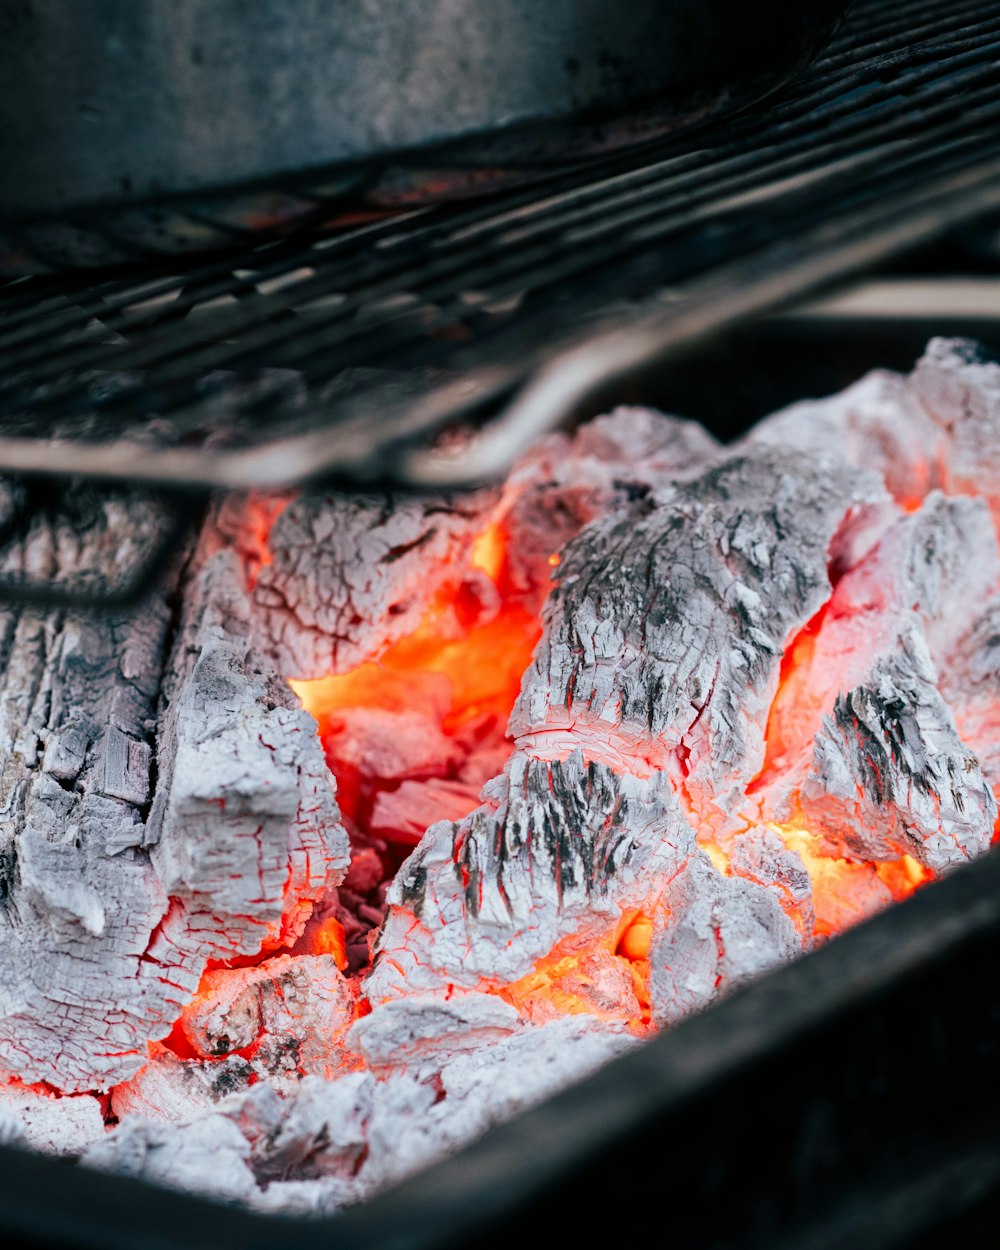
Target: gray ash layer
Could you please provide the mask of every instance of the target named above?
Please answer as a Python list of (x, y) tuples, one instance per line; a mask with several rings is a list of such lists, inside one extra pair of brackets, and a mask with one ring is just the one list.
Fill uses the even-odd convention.
[[(879, 869), (906, 861), (936, 875), (986, 850), (993, 832), (1000, 779), (1000, 554), (1000, 372), (965, 343), (936, 339), (909, 378), (877, 372), (837, 397), (800, 404), (761, 423), (741, 445), (725, 450), (692, 424), (631, 408), (539, 445), (500, 490), (469, 499), (231, 501), (216, 510), (167, 599), (101, 622), (30, 611), (0, 613), (0, 940), (6, 973), (0, 985), (0, 1136), (148, 1180), (243, 1201), (265, 1210), (328, 1213), (424, 1165), (636, 1044), (646, 1016), (665, 1027), (892, 900)], [(510, 721), (510, 757), (457, 819), (433, 823), (390, 887), (372, 969), (362, 986), (306, 941), (332, 916), (352, 849), (314, 724), (286, 684), (374, 660), (413, 628), (444, 588), (459, 580), (485, 615), (499, 592), (468, 560), (470, 544), (491, 524), (508, 535), (507, 591), (540, 608), (556, 551), (560, 556), (544, 609), (544, 632)], [(383, 809), (463, 798), (463, 788), (397, 777), (437, 749), (418, 706), (347, 718), (351, 766), (394, 770)], [(144, 535), (144, 515), (98, 508), (84, 534), (38, 526), (10, 558), (60, 577), (86, 551), (110, 566)], [(349, 883), (375, 898), (376, 843), (356, 839)], [(821, 870), (848, 866), (851, 887), (837, 894)], [(255, 537), (262, 506), (273, 525), (269, 554)]]

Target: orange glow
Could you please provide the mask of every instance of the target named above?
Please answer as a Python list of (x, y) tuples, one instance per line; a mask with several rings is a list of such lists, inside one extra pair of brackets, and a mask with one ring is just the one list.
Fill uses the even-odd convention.
[(899, 860), (880, 863), (859, 862), (824, 855), (815, 836), (806, 830), (792, 827), (773, 826), (788, 847), (800, 855), (811, 879), (816, 920), (815, 933), (818, 938), (831, 937), (895, 901), (900, 901), (934, 878), (933, 873), (907, 854)]
[(515, 982), (499, 987), (493, 991), (516, 1008), (522, 1016), (538, 1023), (563, 1015), (589, 1014), (604, 1020), (625, 1022), (633, 1034), (642, 1035), (650, 1029), (651, 1009), (647, 986), (649, 971), (648, 955), (654, 932), (653, 922), (642, 910), (625, 911), (618, 924), (597, 937), (588, 940), (572, 937), (557, 945), (551, 953), (537, 961), (532, 972)]
[(713, 841), (709, 839), (702, 841), (699, 837), (699, 846), (705, 853), (716, 870), (723, 875), (728, 875), (729, 867), (729, 862), (727, 853)]
[[(460, 774), (461, 762), (477, 751), (497, 751), (503, 747), (507, 722), (541, 629), (536, 615), (509, 591), (505, 574), (507, 555), (506, 535), (500, 525), (492, 522), (471, 543), (466, 569), (459, 568), (437, 596), (414, 631), (388, 647), (381, 656), (340, 675), (289, 683), (308, 711), (316, 718), (332, 769), (338, 779), (338, 796), (344, 816), (364, 828), (374, 796), (380, 789), (396, 787), (405, 777), (366, 776), (356, 768), (338, 767), (338, 738), (345, 730), (343, 715), (350, 710), (371, 709), (384, 713), (418, 713), (456, 745), (451, 759), (441, 759), (440, 766), (412, 775), (419, 780), (432, 776), (451, 781)], [(485, 605), (476, 589), (476, 577), (487, 576), (500, 597)], [(481, 782), (471, 787), (473, 796)]]
[(782, 767), (791, 753), (802, 744), (803, 737), (811, 738), (813, 731), (812, 723), (818, 710), (817, 698), (808, 685), (816, 643), (828, 609), (825, 605), (806, 624), (787, 645), (781, 660), (778, 685), (769, 714), (765, 734), (765, 759), (759, 775), (748, 788), (748, 793), (753, 793), (767, 784)]
[(442, 728), (451, 734), (466, 721), (480, 715), (494, 715), (506, 720), (518, 692), (522, 676), (541, 631), (536, 618), (517, 606), (501, 611), (496, 618), (451, 636), (451, 623), (439, 606), (431, 610), (412, 634), (389, 647), (378, 661), (369, 661), (344, 674), (306, 681), (293, 680), (288, 683), (322, 728), (337, 711), (347, 708), (370, 707), (393, 711), (432, 709), (444, 693), (449, 704)]
[(486, 574), (495, 584), (499, 583), (506, 556), (506, 538), (501, 526), (497, 523), (491, 523), (472, 543), (471, 565)]
[(874, 865), (878, 876), (890, 890), (897, 902), (907, 898), (919, 888), (933, 880), (934, 876), (931, 870), (909, 855), (903, 855), (900, 861), (884, 862)]
[[(527, 546), (512, 553), (503, 508), (446, 563), (424, 566), (426, 611), (414, 628), (350, 671), (288, 683), (318, 726), (352, 848), (350, 870), (334, 891), (314, 846), (289, 861), (281, 923), (270, 926), (256, 953), (209, 960), (196, 992), (164, 1038), (149, 1045), (149, 1058), (205, 1062), (226, 1057), (199, 1049), (217, 1036), (198, 1025), (215, 1010), (229, 1010), (241, 985), (266, 986), (257, 999), (284, 1012), (270, 1037), (290, 1041), (293, 1070), (331, 1077), (367, 1064), (344, 1036), (352, 1023), (373, 1009), (360, 992), (373, 948), (372, 935), (387, 911), (387, 886), (428, 825), (438, 819), (460, 820), (476, 806), (483, 781), (497, 776), (512, 748), (505, 729), (541, 632), (539, 613), (545, 582), (563, 563), (559, 552), (545, 553), (575, 524), (572, 500), (541, 534), (518, 519)], [(779, 901), (807, 950), (912, 894), (935, 876), (912, 855), (872, 863), (829, 852), (859, 846), (839, 825), (821, 828), (828, 808), (800, 803), (811, 746), (822, 715), (844, 680), (852, 633), (823, 633), (856, 612), (848, 593), (830, 600), (787, 641), (766, 723), (761, 770), (749, 785), (737, 828), (685, 793), (686, 768), (664, 774), (689, 812), (701, 814), (697, 842), (717, 874), (732, 877), (731, 840), (778, 813), (789, 823), (765, 825), (800, 857), (810, 881), (781, 879), (780, 862), (744, 869)], [(478, 987), (512, 1005), (525, 1023), (540, 1024), (568, 1015), (589, 1016), (641, 1037), (655, 1029), (650, 998), (651, 952), (671, 923), (666, 871), (616, 919), (591, 913), (580, 931), (564, 938), (513, 983), (485, 977)], [(574, 709), (521, 743), (540, 760), (556, 758), (565, 741), (622, 774), (645, 777), (661, 769), (666, 751), (624, 725), (622, 733)], [(236, 510), (239, 534), (221, 528), (219, 543), (231, 541), (245, 568), (248, 589), (272, 581), (270, 533), (288, 498), (261, 495), (242, 500)], [(395, 919), (409, 930), (397, 948), (387, 941), (380, 957), (393, 972), (391, 992), (421, 992), (440, 973), (438, 988), (450, 1000), (457, 986), (445, 982), (434, 950), (424, 966), (420, 945), (404, 946), (410, 932), (424, 927), (424, 915), (395, 902)], [(341, 975), (325, 959), (304, 973), (319, 992), (337, 991), (338, 1015), (316, 1016), (296, 1006), (298, 981), (266, 980), (268, 969), (245, 975), (278, 952), (294, 957), (331, 956)], [(250, 1081), (266, 1070), (264, 1025), (257, 1037), (232, 1053), (258, 1064)], [(469, 890), (470, 874), (457, 837), (452, 844), (455, 880)], [(725, 955), (722, 910), (706, 923), (720, 959)], [(905, 512), (915, 512), (924, 502), (916, 495), (896, 500)], [(659, 972), (672, 959), (661, 941), (655, 955)], [(410, 978), (408, 958), (420, 963), (427, 979)], [(449, 924), (463, 902), (456, 889), (453, 912), (441, 911)], [(691, 749), (686, 738), (675, 754), (683, 765)], [(298, 1046), (306, 1040), (315, 1047), (307, 1061)], [(284, 557), (280, 538), (274, 542), (279, 566)], [(537, 915), (524, 923), (534, 933)]]
[(637, 912), (628, 923), (617, 944), (616, 953), (633, 962), (647, 961), (654, 931), (652, 920), (641, 912)]
[(313, 930), (309, 936), (310, 953), (317, 955), (332, 955), (339, 969), (343, 972), (347, 967), (347, 956), (345, 932), (342, 925), (333, 917), (329, 917)]
[(257, 583), (262, 569), (272, 563), (270, 547), (270, 535), (274, 522), (289, 502), (289, 496), (252, 493), (241, 512), (242, 529), (240, 539), (248, 589), (253, 590)]

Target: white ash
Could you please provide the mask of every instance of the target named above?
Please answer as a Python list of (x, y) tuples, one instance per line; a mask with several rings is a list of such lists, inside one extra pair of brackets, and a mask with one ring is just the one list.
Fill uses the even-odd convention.
[(521, 1022), (517, 1010), (498, 996), (483, 993), (459, 991), (448, 997), (415, 994), (381, 1003), (351, 1027), (350, 1042), (373, 1072), (386, 1072), (395, 1069), (410, 1069), (419, 1075), (422, 1064), (439, 1065), (441, 1055), (488, 1047), (517, 1030)]
[(1000, 364), (985, 359), (977, 345), (966, 340), (933, 339), (911, 375), (911, 389), (945, 439), (943, 486), (950, 494), (976, 494), (988, 499), (996, 519), (1000, 524), (1000, 441), (997, 436), (997, 415), (1000, 408)]
[(622, 407), (581, 427), (573, 436), (557, 433), (539, 441), (510, 472), (495, 514), (510, 537), (509, 573), (515, 587), (543, 601), (551, 572), (550, 560), (591, 521), (617, 512), (668, 483), (693, 478), (721, 456), (721, 445), (699, 424), (638, 408)]
[(147, 835), (156, 869), (166, 891), (180, 903), (168, 915), (153, 954), (164, 964), (195, 962), (193, 993), (207, 958), (255, 954), (267, 940), (273, 945), (297, 937), (313, 903), (344, 877), (349, 861), (349, 848), (313, 719), (303, 711), (271, 663), (253, 648), (251, 611), (235, 554), (223, 550), (209, 556), (195, 576), (165, 685), (166, 711), (160, 723), (158, 758), (162, 780), (152, 804)]
[(184, 1123), (157, 1123), (133, 1116), (85, 1153), (83, 1163), (162, 1184), (250, 1202), (259, 1207), (321, 1214), (359, 1200), (381, 1186), (409, 1175), (481, 1135), (489, 1126), (513, 1115), (584, 1076), (636, 1043), (627, 1033), (574, 1016), (539, 1027), (528, 1026), (485, 1047), (451, 1056), (420, 1080), (407, 1073), (396, 1073), (377, 1081), (370, 1072), (351, 1074), (329, 1082), (307, 1076), (283, 1098), (266, 1083), (219, 1101), (212, 1111)]
[(812, 881), (800, 854), (787, 846), (772, 827), (763, 826), (753, 828), (735, 837), (728, 845), (728, 866), (734, 876), (774, 890), (782, 908), (792, 921), (797, 931), (806, 938), (814, 931), (815, 921)]
[[(135, 612), (101, 616), (0, 608), (0, 900), (0, 1066), (28, 1082), (46, 1080), (67, 1092), (102, 1088), (138, 1070), (145, 1061), (145, 1041), (168, 1030), (177, 1009), (177, 994), (142, 959), (151, 935), (168, 904), (145, 847), (143, 806), (148, 800), (155, 713), (169, 613), (165, 600), (156, 596)], [(138, 505), (94, 501), (79, 499), (76, 531), (70, 523), (36, 521), (23, 541), (4, 554), (2, 574), (26, 573), (58, 582), (72, 573), (80, 561), (111, 573), (147, 541), (152, 518)]]
[(131, 1079), (114, 1087), (110, 1102), (111, 1112), (120, 1122), (127, 1123), (137, 1116), (156, 1122), (187, 1122), (201, 1113), (212, 1110), (223, 1098), (250, 1088), (260, 1076), (252, 1063), (237, 1054), (216, 1060), (199, 1060), (182, 1059), (163, 1046), (153, 1046), (148, 1063)]
[(988, 850), (998, 809), (975, 755), (960, 741), (951, 713), (934, 684), (935, 673), (918, 633), (903, 634), (893, 654), (879, 659), (865, 683), (839, 696), (814, 741), (812, 766), (799, 795), (804, 822), (826, 843), (827, 853), (886, 862), (907, 853), (938, 872)]
[(961, 739), (975, 754), (986, 777), (991, 780), (995, 795), (1000, 801), (1000, 700), (996, 697), (1000, 686), (1000, 596), (994, 596), (975, 612), (966, 632), (958, 639), (942, 664), (941, 690), (953, 712)]
[[(188, 568), (177, 636), (167, 656), (166, 613), (101, 625), (28, 614), (2, 616), (0, 861), (13, 903), (0, 905), (0, 939), (16, 972), (0, 990), (0, 1061), (23, 1077), (97, 1090), (115, 1082), (109, 1108), (122, 1122), (86, 1149), (85, 1162), (274, 1210), (332, 1212), (458, 1147), (636, 1042), (644, 1011), (667, 1026), (887, 903), (904, 855), (936, 874), (986, 850), (1000, 790), (1000, 558), (996, 540), (1000, 369), (975, 359), (971, 345), (936, 340), (908, 379), (880, 373), (829, 400), (794, 406), (724, 450), (694, 425), (627, 408), (531, 452), (500, 490), (466, 500), (310, 497), (291, 502), (243, 501), (215, 511)], [(369, 924), (387, 904), (371, 972), (361, 987), (309, 945), (319, 926), (346, 913), (338, 892), (349, 849), (313, 720), (300, 710), (283, 679), (321, 677), (377, 659), (460, 583), (487, 619), (499, 607), (499, 588), (473, 567), (477, 538), (495, 529), (507, 537), (505, 576), (521, 604), (539, 607), (554, 568), (543, 639), (521, 685), (507, 764), (495, 744), (460, 762), (440, 734), (440, 680), (417, 683), (394, 706), (349, 710), (328, 748), (335, 767), (371, 768), (385, 783), (367, 835), (352, 829), (354, 863), (339, 889)], [(13, 1084), (0, 1100), (0, 1131), (56, 1146), (54, 1118), (64, 1117), (66, 1150), (79, 1154), (103, 1104), (88, 1096), (57, 1098)], [(420, 841), (386, 891), (378, 832)], [(261, 961), (204, 973), (208, 960)], [(353, 968), (364, 924), (347, 934)], [(69, 978), (83, 963), (88, 975), (75, 995)], [(127, 991), (108, 997), (114, 977), (129, 978)]]
[(309, 495), (293, 503), (281, 514), (270, 535), (271, 562), (262, 569), (253, 595), (263, 636), (267, 636), (284, 673), (311, 679), (341, 672), (377, 655), (396, 640), (413, 632), (443, 584), (454, 577), (455, 553), (469, 546), (482, 523), (488, 495), (458, 502), (439, 497)]
[(576, 1082), (637, 1043), (627, 1032), (576, 1015), (539, 1026), (528, 1026), (491, 1047), (458, 1055), (442, 1067), (438, 1083), (443, 1096), (437, 1101), (436, 1084), (418, 1084), (408, 1076), (384, 1083), (387, 1095), (375, 1100), (369, 1132), (370, 1160), (358, 1178), (370, 1190), (414, 1172), (439, 1156), (452, 1152), (485, 1132), (490, 1126), (532, 1106), (567, 1085)]
[[(235, 555), (221, 550), (193, 566), (179, 640), (167, 660), (169, 606), (159, 597), (133, 612), (107, 615), (5, 610), (0, 615), (0, 748), (0, 852), (4, 905), (0, 910), (0, 942), (6, 974), (0, 984), (0, 1064), (26, 1081), (47, 1080), (66, 1093), (107, 1088), (134, 1075), (147, 1061), (147, 1042), (167, 1036), (212, 956), (256, 953), (268, 937), (277, 942), (299, 931), (311, 908), (348, 867), (348, 849), (314, 723), (248, 640), (249, 608)], [(71, 534), (39, 524), (7, 559), (6, 573), (23, 567), (59, 580), (86, 551), (88, 561), (111, 569), (147, 538), (147, 510), (110, 502), (92, 505), (87, 524)], [(154, 741), (158, 781), (148, 821)], [(203, 538), (203, 550), (219, 545), (211, 525)], [(162, 685), (168, 706), (156, 721)]]
[(663, 894), (670, 918), (650, 951), (650, 996), (657, 1024), (673, 1024), (756, 976), (802, 952), (803, 938), (783, 909), (780, 890), (738, 876), (724, 877), (699, 853), (670, 884)]
[(967, 340), (934, 338), (909, 376), (876, 370), (838, 396), (798, 403), (760, 422), (744, 441), (797, 449), (810, 456), (822, 448), (841, 456), (853, 464), (878, 471), (895, 497), (906, 505), (939, 488), (950, 494), (977, 494), (987, 498), (996, 514), (1000, 505), (1000, 445), (997, 438), (997, 413), (1000, 406), (1000, 364), (986, 358), (978, 345)]
[(940, 692), (936, 657), (946, 662), (966, 624), (956, 605), (983, 599), (1000, 580), (1000, 555), (987, 504), (981, 500), (949, 499), (934, 490), (916, 513), (899, 518), (875, 549), (839, 580), (828, 605), (807, 663), (793, 676), (799, 690), (811, 695), (777, 702), (771, 730), (786, 747), (779, 774), (763, 801), (764, 817), (781, 821), (799, 816), (824, 843), (827, 853), (882, 861), (907, 853), (938, 872), (987, 849), (996, 817), (996, 804), (975, 755), (961, 739), (951, 710)]
[(209, 1113), (182, 1124), (165, 1121), (154, 1122), (138, 1116), (131, 1117), (102, 1140), (91, 1146), (83, 1156), (83, 1162), (90, 1166), (180, 1189), (191, 1193), (251, 1202), (257, 1190), (255, 1178), (249, 1166), (250, 1146), (236, 1124), (221, 1114)]
[(560, 763), (538, 760), (518, 751), (502, 776), (484, 789), (484, 804), (462, 822), (434, 824), (401, 870), (388, 894), (389, 910), (376, 947), (376, 961), (365, 988), (373, 1002), (453, 984), (475, 989), (483, 979), (494, 984), (520, 979), (564, 937), (595, 935), (612, 925), (625, 907), (638, 907), (658, 892), (695, 851), (695, 836), (666, 776), (621, 776), (603, 764), (588, 763), (579, 750)]
[(690, 481), (663, 489), (657, 503), (588, 527), (564, 552), (557, 586), (546, 605), (544, 633), (509, 725), (522, 750), (554, 759), (576, 746), (627, 771), (666, 770), (679, 780), (702, 820), (730, 812), (764, 760), (764, 732), (785, 645), (830, 596), (829, 565), (854, 562), (876, 539), (888, 516), (888, 497), (875, 475), (858, 472), (826, 455), (806, 461), (800, 456), (767, 449), (732, 457)]
[(81, 1155), (90, 1145), (102, 1139), (106, 1132), (101, 1103), (92, 1095), (60, 1096), (42, 1087), (25, 1086), (16, 1083), (0, 1086), (0, 1142), (21, 1145), (47, 1154), (72, 1157)]

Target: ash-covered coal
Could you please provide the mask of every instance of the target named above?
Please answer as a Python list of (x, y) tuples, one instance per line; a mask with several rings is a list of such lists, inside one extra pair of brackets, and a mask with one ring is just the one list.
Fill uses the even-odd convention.
[[(164, 598), (107, 620), (10, 610), (0, 613), (0, 936), (5, 972), (0, 989), (0, 1136), (123, 1173), (276, 1210), (328, 1213), (424, 1165), (674, 1022), (986, 850), (995, 833), (1000, 782), (1000, 371), (966, 342), (935, 340), (909, 377), (875, 372), (841, 395), (788, 408), (727, 449), (691, 423), (629, 408), (538, 444), (498, 489), (461, 498), (317, 497), (229, 500), (216, 507)], [(71, 538), (38, 526), (7, 560), (59, 576), (85, 548), (97, 564), (142, 536), (143, 517), (116, 506)]]

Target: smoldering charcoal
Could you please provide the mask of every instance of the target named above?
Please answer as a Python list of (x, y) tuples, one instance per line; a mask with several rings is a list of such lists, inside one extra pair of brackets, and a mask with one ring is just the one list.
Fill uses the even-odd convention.
[[(465, 496), (243, 498), (220, 501), (158, 595), (134, 611), (102, 616), (7, 608), (0, 613), (0, 946), (0, 1128), (3, 1138), (102, 1168), (275, 1211), (330, 1213), (414, 1171), (783, 961), (791, 960), (989, 848), (1000, 792), (1000, 370), (967, 341), (933, 340), (909, 377), (876, 371), (837, 397), (793, 405), (725, 448), (695, 424), (630, 408), (537, 444), (500, 487)], [(37, 518), (2, 570), (66, 579), (83, 557), (110, 573), (155, 524), (143, 507), (79, 494), (73, 523)]]

